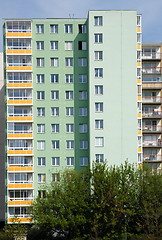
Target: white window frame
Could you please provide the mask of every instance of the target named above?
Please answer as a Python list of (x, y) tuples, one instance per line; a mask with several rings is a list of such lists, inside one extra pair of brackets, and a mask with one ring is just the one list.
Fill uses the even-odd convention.
[(38, 183), (45, 183), (46, 181), (46, 174), (38, 174)]
[(96, 162), (103, 163), (104, 161), (104, 154), (95, 154), (95, 158)]
[(95, 68), (94, 71), (95, 78), (103, 78), (103, 68)]
[(66, 133), (74, 133), (74, 124), (66, 124)]
[(59, 100), (59, 91), (57, 90), (52, 90), (51, 93), (51, 100)]
[(78, 66), (81, 67), (86, 67), (87, 65), (87, 58), (85, 57), (79, 57), (78, 60)]
[(37, 74), (36, 77), (36, 83), (44, 83), (45, 81), (44, 74)]
[(86, 25), (87, 24), (78, 24), (78, 27), (79, 33), (84, 34), (87, 32)]
[(97, 43), (103, 43), (103, 34), (101, 33), (95, 33), (94, 36), (94, 42)]
[(51, 132), (54, 133), (59, 133), (59, 124), (51, 124)]
[(88, 141), (86, 140), (80, 140), (79, 147), (81, 149), (88, 149)]
[(102, 26), (103, 24), (103, 17), (101, 16), (94, 16), (94, 26)]
[(50, 83), (58, 83), (59, 81), (59, 74), (51, 74), (50, 77)]
[(44, 67), (44, 58), (36, 58), (37, 63), (37, 67)]
[(50, 24), (50, 33), (52, 33), (57, 34), (58, 32), (58, 24)]
[(74, 157), (66, 157), (66, 166), (74, 166), (74, 161), (75, 161)]
[(103, 129), (103, 119), (98, 119), (96, 120), (95, 121), (95, 129), (99, 129), (99, 130)]
[(45, 150), (45, 140), (38, 140), (37, 143), (37, 150)]
[(74, 116), (74, 107), (66, 107), (66, 116)]
[(36, 33), (39, 34), (43, 34), (44, 32), (44, 24), (36, 24)]
[(96, 102), (95, 105), (95, 112), (103, 112), (103, 102)]
[(65, 91), (65, 99), (68, 100), (73, 100), (74, 98), (74, 92), (72, 91)]
[(45, 166), (46, 164), (46, 158), (44, 157), (37, 157), (37, 166)]
[(45, 91), (37, 91), (37, 100), (45, 100)]
[(44, 41), (36, 41), (36, 49), (39, 50), (44, 50)]
[(54, 50), (58, 50), (58, 41), (50, 41), (50, 49), (56, 51)]
[(68, 67), (72, 67), (73, 65), (73, 58), (69, 57), (66, 57), (65, 60), (65, 66)]
[(84, 90), (83, 91), (79, 91), (79, 100), (87, 100), (88, 96), (88, 92)]
[(103, 85), (95, 85), (95, 95), (103, 95)]
[(74, 140), (66, 140), (66, 149), (74, 149)]
[(104, 147), (104, 137), (95, 137), (95, 147)]
[(37, 110), (37, 116), (39, 116), (40, 117), (45, 116), (45, 108), (43, 107), (38, 107)]
[(82, 133), (87, 133), (88, 131), (88, 125), (86, 123), (83, 123), (79, 124), (79, 132)]
[(67, 51), (73, 50), (73, 41), (65, 41), (65, 50), (69, 50)]
[(88, 157), (80, 157), (79, 162), (80, 162), (80, 166), (88, 166)]
[(51, 67), (59, 67), (59, 58), (50, 58), (50, 61)]
[(94, 51), (94, 57), (95, 61), (102, 61), (103, 59), (103, 51)]
[(60, 141), (58, 140), (52, 140), (51, 143), (51, 149), (55, 150), (59, 150), (60, 148)]
[(59, 107), (52, 107), (51, 110), (51, 116), (56, 116), (54, 117), (59, 116)]
[(37, 124), (37, 133), (45, 133), (45, 124)]
[(51, 161), (52, 166), (60, 166), (60, 157), (53, 157), (52, 156)]
[(73, 78), (74, 78), (73, 74), (66, 74), (65, 77), (65, 83), (73, 83)]
[(78, 77), (78, 82), (81, 83), (87, 83), (87, 75), (85, 74), (79, 74)]
[(86, 107), (80, 107), (79, 110), (79, 116), (87, 116), (88, 110)]
[(73, 25), (71, 24), (65, 24), (64, 29), (65, 33), (69, 33), (67, 34), (73, 33)]

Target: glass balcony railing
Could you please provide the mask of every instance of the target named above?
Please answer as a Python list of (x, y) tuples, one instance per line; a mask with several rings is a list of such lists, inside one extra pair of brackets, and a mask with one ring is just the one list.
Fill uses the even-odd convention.
[(147, 162), (152, 161), (162, 161), (162, 155), (156, 154), (143, 154), (143, 159), (145, 162), (149, 161)]
[(143, 96), (142, 98), (142, 102), (145, 103), (149, 102), (150, 103), (161, 103), (162, 102), (162, 98), (159, 96)]
[(155, 131), (160, 132), (162, 131), (162, 126), (154, 125), (145, 125), (142, 127), (142, 131), (145, 132), (155, 132), (153, 131), (157, 132)]
[(32, 100), (32, 96), (24, 96), (22, 97), (16, 96), (12, 97), (8, 97), (8, 100)]
[(28, 151), (33, 150), (33, 147), (10, 147), (9, 145), (8, 150), (19, 151), (20, 150), (27, 151), (30, 150)]
[(31, 201), (35, 198), (31, 197), (23, 197), (15, 198), (17, 197), (13, 198), (9, 197), (8, 200), (9, 201)]
[(153, 118), (151, 117), (155, 118), (159, 118), (160, 117), (161, 119), (162, 115), (162, 112), (155, 109), (154, 111), (142, 111), (142, 117)]
[(32, 83), (32, 80), (7, 80), (7, 83), (21, 83), (19, 84), (24, 83)]
[(162, 58), (162, 54), (159, 52), (142, 52), (142, 59), (145, 59), (143, 60), (148, 59), (161, 59)]
[(27, 129), (29, 130), (8, 130), (8, 133), (15, 134), (20, 134), (23, 133), (21, 134), (28, 133), (33, 133), (32, 129)]
[(162, 72), (161, 67), (143, 67), (142, 69), (142, 73), (145, 74), (161, 74)]
[(27, 66), (32, 66), (32, 63), (7, 63), (7, 68), (9, 66), (13, 66), (11, 67), (16, 66), (20, 67)]
[(162, 147), (162, 140), (160, 139), (156, 140), (143, 140), (143, 147)]

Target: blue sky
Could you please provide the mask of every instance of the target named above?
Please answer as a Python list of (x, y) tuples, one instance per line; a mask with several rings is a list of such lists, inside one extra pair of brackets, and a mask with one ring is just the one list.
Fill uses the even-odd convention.
[[(162, 0), (100, 0), (1, 0), (0, 9), (0, 14), (1, 18), (68, 18), (69, 14), (75, 18), (86, 18), (87, 16), (88, 10), (137, 10), (137, 12), (143, 15), (143, 42), (162, 42)], [(0, 36), (1, 34), (0, 43), (0, 51), (2, 51), (2, 32), (0, 29)]]

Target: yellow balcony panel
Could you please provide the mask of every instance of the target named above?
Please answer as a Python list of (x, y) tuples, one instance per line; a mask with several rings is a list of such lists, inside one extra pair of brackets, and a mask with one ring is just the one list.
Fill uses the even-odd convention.
[[(16, 219), (20, 222), (25, 223), (31, 223), (32, 222), (32, 218), (28, 218), (30, 217), (26, 218), (20, 218)], [(12, 223), (14, 218), (8, 218), (8, 223)]]
[(16, 201), (12, 200), (14, 201), (8, 201), (8, 205), (10, 206), (15, 205), (30, 205), (34, 202), (30, 200), (31, 201)]
[(142, 101), (142, 97), (140, 96), (138, 96), (138, 101)]
[(10, 49), (6, 50), (6, 53), (9, 54), (31, 54), (32, 52), (32, 50), (30, 49)]
[(30, 100), (8, 100), (7, 103), (10, 104), (32, 104), (32, 99), (28, 99)]
[(138, 133), (138, 135), (142, 135), (142, 131), (139, 130)]
[(141, 67), (141, 62), (137, 62), (137, 66), (140, 67)]
[(32, 116), (28, 117), (24, 116), (26, 117), (22, 117), (16, 116), (18, 117), (8, 117), (7, 120), (10, 121), (32, 121), (33, 120)]
[(137, 49), (140, 50), (141, 50), (141, 45), (137, 45)]
[(142, 152), (142, 148), (138, 148), (138, 152)]
[(8, 83), (7, 86), (9, 88), (32, 88), (32, 83)]
[(138, 33), (141, 32), (141, 28), (139, 26), (136, 30)]
[(140, 113), (138, 113), (137, 117), (140, 118), (142, 117), (142, 114)]
[(16, 184), (8, 184), (8, 188), (13, 189), (20, 189), (18, 188), (22, 189), (20, 188), (24, 189), (33, 188), (33, 184), (28, 184), (30, 183), (26, 184), (22, 183), (18, 183)]
[(9, 133), (8, 136), (8, 138), (32, 138), (33, 134), (32, 136), (32, 133)]
[(27, 154), (28, 155), (32, 155), (33, 153), (33, 151), (31, 150), (8, 150), (8, 154), (12, 154), (11, 155), (15, 154), (26, 155)]
[(28, 172), (29, 171), (33, 171), (33, 167), (23, 167), (15, 166), (11, 166), (13, 167), (8, 167), (8, 171), (23, 171)]
[(141, 79), (137, 79), (137, 83), (141, 83), (140, 84), (142, 83)]
[(8, 32), (7, 34), (6, 32), (6, 37), (31, 37), (32, 35), (32, 33), (30, 32)]
[(7, 66), (7, 70), (10, 71), (32, 71), (32, 66)]

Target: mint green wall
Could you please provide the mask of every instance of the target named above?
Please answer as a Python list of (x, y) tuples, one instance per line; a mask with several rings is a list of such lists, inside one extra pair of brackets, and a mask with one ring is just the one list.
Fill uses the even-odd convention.
[[(136, 70), (136, 11), (90, 11), (89, 14), (89, 85), (90, 107), (90, 157), (91, 161), (95, 159), (95, 154), (104, 154), (105, 159), (107, 159), (109, 165), (114, 164), (119, 164), (127, 159), (131, 162), (137, 162), (137, 103)], [(103, 96), (95, 96), (94, 91), (94, 84), (103, 84), (104, 88), (104, 92)], [(94, 121), (96, 119), (104, 119), (104, 130), (95, 130)], [(94, 107), (95, 102), (104, 102), (104, 109), (103, 113), (95, 113)], [(103, 44), (94, 44), (94, 33), (103, 33)], [(95, 79), (94, 74), (94, 69), (99, 67), (103, 67), (103, 78)], [(101, 50), (103, 51), (103, 61), (94, 61), (94, 51)], [(104, 137), (104, 147), (94, 147), (95, 143), (95, 137)], [(94, 26), (94, 16), (103, 16), (103, 26)]]
[[(33, 73), (33, 107), (34, 125), (33, 123), (34, 131), (34, 186), (35, 194), (42, 185), (38, 183), (37, 173), (46, 173), (46, 182), (51, 182), (51, 173), (58, 172), (66, 167), (66, 157), (75, 157), (75, 164), (74, 168), (78, 170), (85, 168), (79, 166), (79, 156), (89, 156), (89, 150), (79, 150), (79, 141), (85, 139), (89, 138), (88, 134), (79, 133), (79, 123), (88, 123), (88, 117), (79, 117), (78, 114), (80, 106), (88, 107), (88, 100), (79, 101), (79, 90), (88, 90), (88, 84), (84, 84), (78, 83), (78, 74), (83, 74), (88, 72), (88, 67), (78, 67), (78, 57), (87, 57), (88, 51), (78, 51), (78, 41), (87, 41), (87, 34), (78, 34), (78, 24), (84, 24), (86, 20), (82, 19), (32, 19), (32, 31)], [(55, 134), (51, 132), (51, 123), (60, 123), (60, 133)], [(42, 151), (37, 150), (37, 140), (46, 140), (46, 149)], [(66, 107), (75, 107), (75, 113), (74, 117), (65, 116), (65, 111)], [(73, 34), (64, 34), (64, 24), (73, 24)], [(50, 67), (50, 57), (59, 57), (59, 67)], [(74, 57), (74, 67), (65, 67), (65, 57)], [(44, 134), (37, 134), (37, 125), (38, 123), (46, 124), (46, 130)], [(66, 123), (75, 123), (75, 133), (66, 133)], [(51, 140), (60, 140), (60, 150), (51, 150)], [(75, 150), (66, 150), (66, 140), (75, 140)], [(65, 51), (65, 41), (74, 41), (74, 47), (73, 51)], [(60, 157), (60, 167), (53, 167), (51, 164), (51, 157)], [(45, 83), (43, 84), (36, 83), (36, 74), (41, 74), (45, 74)], [(74, 84), (65, 83), (65, 74), (74, 74)], [(74, 91), (74, 100), (65, 100), (65, 91), (72, 90)], [(45, 67), (36, 67), (36, 58), (38, 58), (42, 56), (45, 60)], [(46, 166), (38, 167), (37, 164), (37, 157), (46, 157)], [(58, 34), (50, 33), (50, 24), (59, 24), (59, 29)], [(36, 99), (36, 91), (45, 91), (45, 100), (41, 101)], [(51, 107), (59, 107), (60, 113), (59, 117), (55, 117), (51, 116)], [(50, 41), (55, 41), (55, 40), (59, 42), (58, 51), (50, 50)], [(50, 74), (59, 74), (59, 83), (50, 83)], [(44, 24), (44, 34), (36, 34), (36, 24)], [(59, 100), (51, 100), (51, 90), (59, 90)], [(45, 107), (45, 117), (37, 117), (37, 107)], [(36, 41), (44, 41), (44, 50), (36, 50)]]

